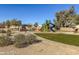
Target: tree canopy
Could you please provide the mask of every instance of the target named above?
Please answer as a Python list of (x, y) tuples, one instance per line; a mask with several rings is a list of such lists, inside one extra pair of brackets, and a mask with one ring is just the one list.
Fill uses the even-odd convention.
[(57, 12), (56, 13), (54, 23), (56, 26), (57, 27), (73, 27), (75, 25), (79, 24), (79, 16), (75, 11), (75, 10), (74, 6), (71, 6), (69, 10), (65, 10)]
[(20, 20), (14, 19), (10, 19), (12, 20), (7, 20), (4, 22), (3, 23), (3, 24), (8, 26), (8, 27), (12, 25), (16, 26), (20, 26), (22, 24)]

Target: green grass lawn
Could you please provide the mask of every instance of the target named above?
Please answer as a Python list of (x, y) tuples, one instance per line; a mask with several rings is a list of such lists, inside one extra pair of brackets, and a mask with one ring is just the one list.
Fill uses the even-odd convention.
[(65, 34), (59, 34), (47, 33), (34, 33), (39, 36), (50, 40), (59, 42), (72, 45), (79, 46), (79, 35), (75, 35)]

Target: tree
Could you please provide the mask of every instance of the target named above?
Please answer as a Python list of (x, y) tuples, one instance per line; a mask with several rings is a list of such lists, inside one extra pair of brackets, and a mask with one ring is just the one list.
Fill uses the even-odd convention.
[(5, 25), (6, 25), (5, 21), (3, 21), (2, 24)]
[(79, 15), (75, 15), (74, 20), (75, 18), (74, 22), (77, 26), (79, 23)]
[(18, 26), (18, 30), (20, 25), (21, 27), (22, 24), (20, 20), (14, 19), (10, 19), (12, 20), (8, 20), (2, 23), (7, 26), (8, 30), (10, 26)]
[(34, 25), (36, 28), (38, 25), (37, 21)]
[(12, 19), (11, 21), (11, 25), (13, 25), (17, 26), (17, 22), (16, 19)]
[(50, 30), (49, 28), (50, 20), (46, 20), (44, 24), (42, 24), (42, 31), (47, 32), (51, 31)]
[(9, 28), (11, 24), (9, 20), (8, 19), (5, 23), (7, 26)]
[(72, 27), (74, 25), (72, 25), (74, 22), (76, 13), (75, 12), (74, 6), (73, 6), (68, 10), (60, 11), (56, 13), (56, 15), (55, 24), (57, 28), (62, 27)]
[(21, 26), (22, 24), (21, 20), (16, 21), (18, 22), (18, 26)]
[(20, 26), (22, 24), (20, 20), (14, 19), (13, 18), (10, 22), (11, 24), (9, 25)]
[(49, 30), (49, 28), (50, 20), (46, 20), (45, 26), (46, 28), (47, 33)]

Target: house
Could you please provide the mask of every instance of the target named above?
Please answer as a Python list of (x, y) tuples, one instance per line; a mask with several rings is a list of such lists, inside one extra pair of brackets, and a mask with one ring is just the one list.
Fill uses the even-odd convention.
[(41, 32), (41, 27), (43, 26), (39, 26), (35, 27), (35, 30), (33, 31), (37, 32)]
[(10, 30), (17, 31), (19, 30), (20, 26), (16, 26), (12, 25), (11, 27), (10, 25)]
[(20, 26), (11, 25), (9, 28), (5, 25), (1, 24), (0, 25), (0, 30), (6, 30), (4, 31), (11, 30), (13, 32), (26, 31), (31, 31), (40, 32), (41, 30), (41, 26), (39, 26), (35, 27), (34, 25), (30, 24), (24, 24)]
[(7, 31), (7, 27), (3, 24), (0, 24), (0, 30), (3, 30)]
[(9, 27), (8, 30), (9, 30), (13, 33), (21, 31), (20, 30), (20, 26), (15, 26), (13, 25)]
[(20, 27), (20, 31), (27, 31), (28, 29), (27, 30), (27, 26), (28, 25), (24, 24)]
[(30, 24), (24, 24), (20, 27), (20, 31), (31, 31), (40, 32), (41, 30), (41, 26), (38, 26), (36, 27)]

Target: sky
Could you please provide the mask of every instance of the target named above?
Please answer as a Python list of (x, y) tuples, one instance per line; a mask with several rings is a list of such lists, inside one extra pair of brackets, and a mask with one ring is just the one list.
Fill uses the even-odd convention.
[(0, 22), (7, 21), (5, 20), (10, 20), (14, 18), (18, 18), (16, 19), (21, 20), (23, 24), (30, 24), (28, 23), (33, 24), (36, 22), (38, 22), (39, 25), (40, 23), (40, 25), (44, 23), (46, 19), (52, 20), (51, 21), (52, 23), (55, 17), (55, 13), (62, 10), (68, 9), (72, 6), (74, 6), (77, 13), (79, 14), (79, 5), (77, 4), (0, 4)]

